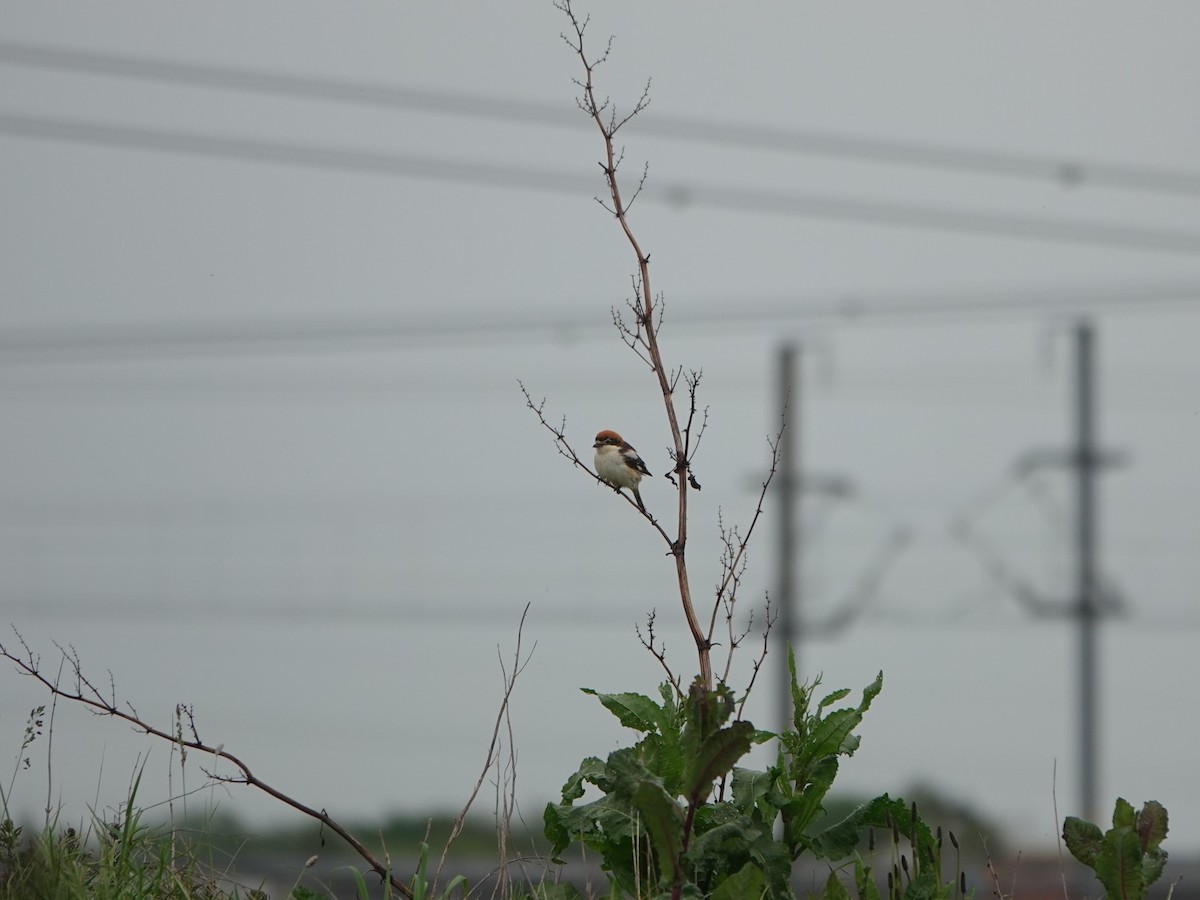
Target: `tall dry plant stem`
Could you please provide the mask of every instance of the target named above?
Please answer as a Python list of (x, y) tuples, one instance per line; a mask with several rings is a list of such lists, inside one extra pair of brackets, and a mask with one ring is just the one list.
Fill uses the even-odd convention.
[[(555, 5), (569, 18), (573, 33), (562, 37), (581, 60), (585, 79), (576, 81), (583, 92), (578, 105), (595, 123), (602, 137), (604, 148), (604, 160), (601, 164), (612, 205), (603, 204), (618, 222), (637, 260), (637, 285), (639, 289), (639, 305), (636, 311), (638, 344), (646, 350), (645, 359), (655, 374), (663, 400), (672, 439), (678, 500), (677, 535), (669, 546), (674, 559), (681, 604), (698, 653), (700, 676), (705, 687), (712, 689), (711, 641), (696, 614), (690, 588), (686, 558), (689, 488), (692, 483), (689, 470), (691, 448), (681, 427), (674, 400), (675, 380), (669, 376), (659, 348), (655, 316), (661, 317), (661, 302), (656, 303), (651, 286), (649, 254), (643, 251), (630, 225), (628, 211), (641, 186), (633, 194), (629, 201), (624, 200), (617, 176), (620, 159), (614, 140), (619, 130), (648, 105), (648, 93), (644, 92), (630, 113), (619, 119), (609, 101), (597, 102), (594, 81), (594, 71), (608, 57), (608, 47), (599, 57), (591, 58), (585, 50), (586, 20), (580, 22), (572, 9), (570, 0), (563, 0)], [(694, 412), (694, 381), (689, 381), (692, 391)]]

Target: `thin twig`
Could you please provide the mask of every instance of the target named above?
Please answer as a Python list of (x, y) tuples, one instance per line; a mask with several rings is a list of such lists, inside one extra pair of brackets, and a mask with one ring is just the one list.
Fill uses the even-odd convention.
[(508, 711), (511, 697), (517, 678), (528, 663), (533, 651), (522, 660), (522, 647), (523, 627), (531, 604), (527, 603), (522, 613), (518, 627), (513, 666), (511, 673), (505, 673), (504, 686), (501, 702), (493, 728), (484, 764), (475, 785), (462, 809), (455, 819), (443, 850), (433, 882), (433, 893), (436, 893), (436, 888), (451, 846), (461, 833), (467, 816), (488, 773), (496, 761), (501, 729)]
[(411, 889), (392, 874), (386, 866), (379, 862), (361, 842), (323, 810), (316, 810), (287, 795), (255, 776), (244, 762), (219, 746), (210, 746), (197, 739), (185, 740), (150, 724), (133, 712), (127, 712), (115, 704), (115, 686), (111, 673), (112, 699), (107, 699), (83, 673), (81, 661), (73, 648), (69, 651), (58, 645), (58, 649), (73, 670), (76, 688), (73, 692), (52, 681), (41, 672), (39, 659), (29, 649), (21, 635), (16, 635), (27, 653), (19, 657), (0, 643), (0, 655), (16, 664), (19, 669), (39, 682), (54, 696), (80, 703), (98, 715), (114, 717), (128, 723), (148, 735), (227, 760), (241, 773), (238, 777), (218, 776), (205, 772), (213, 781), (245, 784), (256, 788), (288, 806), (320, 822), (344, 840), (380, 878), (389, 881), (392, 888), (407, 898), (414, 897)]
[(778, 617), (778, 611), (772, 611), (769, 595), (765, 602), (765, 617), (766, 621), (762, 635), (762, 648), (760, 654), (752, 664), (752, 675), (737, 709), (737, 719), (742, 720), (745, 706), (749, 698), (759, 673), (769, 652), (769, 636)]
[(717, 588), (708, 630), (709, 640), (715, 630), (717, 614), (728, 591), (735, 578), (740, 577), (740, 566), (750, 539), (763, 512), (763, 507), (768, 490), (777, 472), (780, 461), (783, 433), (786, 426), (782, 424), (773, 439), (768, 439), (768, 444), (771, 450), (771, 462), (769, 471), (762, 484), (755, 511), (745, 534), (740, 537), (732, 557), (723, 564), (724, 576)]
[(652, 610), (647, 616), (647, 632), (644, 637), (639, 626), (634, 626), (636, 631), (639, 641), (658, 661), (664, 670), (678, 697), (682, 698), (684, 694), (679, 678), (671, 669), (666, 660), (666, 650), (665, 643), (659, 642), (655, 634), (656, 611)]

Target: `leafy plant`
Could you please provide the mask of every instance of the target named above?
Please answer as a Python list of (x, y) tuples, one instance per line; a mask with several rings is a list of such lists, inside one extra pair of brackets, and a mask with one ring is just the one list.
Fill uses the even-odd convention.
[[(940, 883), (939, 840), (904, 801), (885, 794), (861, 806), (843, 820), (818, 830), (814, 825), (824, 810), (822, 803), (837, 774), (840, 758), (854, 755), (860, 740), (853, 732), (882, 687), (882, 673), (864, 691), (859, 705), (833, 709), (850, 691), (836, 691), (812, 703), (819, 679), (807, 686), (797, 682), (793, 656), (789, 653), (794, 708), (793, 727), (781, 735), (777, 763), (761, 771), (736, 765), (756, 745), (777, 737), (733, 716), (738, 705), (732, 692), (724, 683), (706, 691), (699, 677), (682, 697), (668, 682), (660, 686), (660, 701), (636, 693), (602, 694), (586, 689), (625, 725), (643, 735), (635, 745), (612, 752), (606, 760), (587, 757), (563, 787), (561, 803), (547, 805), (544, 824), (556, 858), (575, 840), (600, 856), (615, 891), (637, 897), (711, 896), (720, 900), (749, 897), (790, 898), (792, 865), (803, 854), (833, 862), (850, 859), (868, 828), (887, 828), (910, 842), (912, 869), (906, 856), (898, 866), (897, 884), (907, 872), (908, 886), (900, 896), (951, 896), (960, 882)], [(869, 868), (858, 859), (855, 882), (861, 897), (878, 896)], [(849, 896), (835, 875), (826, 888), (826, 896)], [(589, 785), (601, 792), (597, 799), (581, 803)]]
[(1065, 819), (1062, 836), (1067, 848), (1076, 859), (1093, 870), (1111, 900), (1134, 900), (1147, 897), (1148, 889), (1162, 874), (1168, 855), (1161, 845), (1168, 832), (1168, 814), (1166, 808), (1156, 801), (1149, 801), (1137, 812), (1124, 798), (1118, 798), (1115, 805), (1111, 828), (1105, 833), (1094, 823), (1072, 816)]

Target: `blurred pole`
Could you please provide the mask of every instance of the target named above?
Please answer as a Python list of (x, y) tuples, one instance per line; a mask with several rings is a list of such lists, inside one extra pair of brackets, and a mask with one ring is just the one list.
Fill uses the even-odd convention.
[(1076, 330), (1076, 437), (1078, 594), (1077, 598), (1079, 626), (1079, 685), (1080, 799), (1082, 814), (1089, 821), (1097, 821), (1098, 702), (1097, 630), (1099, 614), (1096, 592), (1096, 520), (1095, 489), (1097, 458), (1095, 443), (1094, 336), (1092, 323), (1084, 321), (1078, 324)]
[(801, 497), (799, 479), (800, 414), (799, 349), (796, 344), (785, 344), (780, 349), (778, 361), (778, 406), (783, 412), (783, 429), (781, 438), (779, 467), (774, 482), (777, 501), (778, 527), (777, 566), (775, 642), (781, 662), (780, 730), (785, 731), (790, 727), (793, 713), (790, 678), (787, 667), (787, 649), (790, 645), (795, 653), (797, 674), (801, 672), (799, 645), (800, 636), (797, 588), (797, 577), (799, 565), (799, 511)]

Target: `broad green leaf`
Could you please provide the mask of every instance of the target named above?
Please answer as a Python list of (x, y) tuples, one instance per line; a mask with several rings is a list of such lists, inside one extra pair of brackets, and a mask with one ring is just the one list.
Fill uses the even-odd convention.
[(835, 754), (851, 756), (859, 747), (859, 738), (851, 733), (858, 726), (871, 703), (882, 689), (882, 671), (875, 680), (863, 692), (863, 698), (858, 706), (834, 711), (821, 719), (814, 716), (808, 726), (810, 732), (792, 752), (802, 766), (806, 760), (813, 760), (828, 755)]
[(834, 870), (830, 872), (825, 884), (825, 889), (821, 900), (850, 900), (850, 894), (838, 876), (838, 872)]
[(835, 703), (843, 699), (851, 693), (850, 688), (843, 688), (826, 695), (819, 703), (817, 709), (818, 714)]
[(1147, 852), (1157, 847), (1166, 837), (1168, 830), (1168, 814), (1166, 808), (1156, 801), (1148, 801), (1137, 815), (1136, 826), (1142, 851)]
[(1103, 844), (1096, 860), (1095, 871), (1111, 900), (1133, 900), (1144, 897), (1145, 891), (1140, 847), (1137, 834), (1132, 828), (1125, 826), (1112, 828), (1104, 837)]
[(943, 892), (942, 887), (934, 877), (923, 872), (920, 876), (911, 881), (904, 890), (904, 900), (934, 900), (953, 892), (949, 890)]
[(860, 858), (855, 858), (855, 882), (859, 900), (881, 900), (878, 887), (875, 882), (872, 871), (869, 866), (864, 866)]
[(685, 778), (683, 794), (693, 802), (702, 802), (708, 794), (717, 778), (729, 772), (735, 763), (750, 751), (754, 726), (749, 722), (739, 721), (709, 736), (699, 748), (694, 757), (685, 760)]
[(781, 842), (764, 838), (751, 848), (751, 857), (760, 867), (766, 875), (769, 896), (776, 898), (792, 898), (790, 882), (792, 873), (792, 860), (786, 846)]
[[(548, 802), (543, 813), (543, 833), (552, 845), (551, 854), (552, 862), (561, 863), (559, 856), (571, 843), (573, 836), (567, 829), (563, 814), (563, 807)], [(566, 809), (570, 809), (569, 805)]]
[(1094, 869), (1105, 837), (1099, 827), (1092, 823), (1076, 817), (1069, 816), (1065, 819), (1062, 836), (1069, 851), (1079, 862)]
[(1161, 847), (1155, 847), (1145, 854), (1142, 861), (1143, 883), (1147, 888), (1161, 877), (1168, 855)]
[(606, 766), (603, 789), (609, 794), (616, 797), (630, 798), (643, 780), (658, 781), (657, 775), (646, 764), (641, 754), (634, 748), (622, 748), (610, 753)]
[(698, 677), (690, 689), (684, 704), (682, 737), (685, 754), (694, 755), (705, 741), (723, 727), (730, 719), (735, 709), (735, 702), (731, 691), (723, 683), (711, 690), (707, 690)]
[(845, 858), (853, 852), (864, 830), (868, 828), (890, 828), (892, 822), (918, 848), (922, 861), (932, 860), (936, 851), (936, 842), (927, 825), (918, 818), (915, 833), (909, 807), (901, 798), (891, 798), (886, 793), (858, 807), (843, 820), (807, 840), (808, 846), (818, 858), (837, 860)]
[(822, 803), (832, 784), (838, 770), (838, 762), (836, 757), (830, 756), (819, 761), (810, 772), (810, 782), (800, 793), (793, 796), (781, 807), (784, 823), (784, 836), (788, 843), (794, 847), (802, 843), (808, 828), (823, 810)]
[(711, 900), (755, 900), (764, 896), (766, 891), (766, 881), (762, 870), (754, 864), (748, 862), (732, 875), (725, 879), (711, 894)]
[(629, 802), (605, 796), (590, 803), (576, 806), (568, 804), (548, 804), (544, 813), (544, 832), (552, 842), (552, 853), (556, 858), (573, 841), (578, 840), (603, 855), (615, 848), (621, 851), (627, 851), (633, 837), (635, 828)]
[(1135, 828), (1136, 820), (1136, 815), (1133, 806), (1123, 798), (1118, 798), (1116, 801), (1112, 820), (1114, 828), (1126, 827), (1127, 828)]
[(660, 866), (665, 869), (669, 868), (675, 879), (680, 875), (680, 858), (684, 814), (676, 802), (664, 792), (661, 786), (650, 781), (643, 781), (632, 794), (632, 803), (640, 815), (660, 861)]
[(766, 796), (772, 785), (777, 770), (761, 771), (735, 766), (732, 771), (732, 802), (741, 813), (750, 814)]
[(646, 696), (634, 693), (602, 694), (590, 688), (582, 688), (583, 692), (597, 697), (604, 706), (618, 718), (623, 726), (642, 732), (650, 732), (656, 730), (663, 716), (664, 709)]
[(687, 851), (687, 857), (698, 873), (706, 875), (735, 868), (729, 863), (747, 859), (751, 846), (768, 834), (748, 817), (739, 815), (706, 829), (695, 837)]
[(584, 782), (596, 783), (598, 778), (602, 778), (605, 770), (605, 764), (596, 757), (588, 757), (582, 761), (580, 768), (567, 780), (562, 789), (562, 802), (568, 803), (583, 796), (585, 791)]

